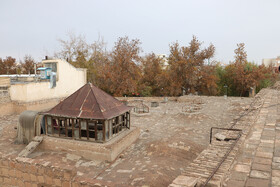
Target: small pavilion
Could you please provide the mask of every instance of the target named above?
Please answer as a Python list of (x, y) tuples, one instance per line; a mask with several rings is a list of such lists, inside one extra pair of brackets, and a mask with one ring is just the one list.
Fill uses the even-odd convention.
[(131, 107), (127, 106), (120, 101), (90, 83), (88, 83), (58, 104), (47, 112), (42, 113), (45, 117), (45, 133), (50, 136), (80, 140), (99, 142), (106, 142), (123, 131), (130, 128), (130, 113)]

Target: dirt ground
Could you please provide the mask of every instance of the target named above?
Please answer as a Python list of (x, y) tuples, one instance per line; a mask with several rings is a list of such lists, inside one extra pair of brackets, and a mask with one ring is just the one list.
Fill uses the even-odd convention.
[[(183, 96), (174, 101), (170, 101), (162, 104), (163, 98), (149, 98), (143, 102), (150, 107), (150, 113), (141, 115), (132, 114), (131, 121), (132, 126), (140, 127), (141, 131), (140, 137), (112, 163), (108, 163), (86, 160), (73, 154), (36, 151), (30, 156), (39, 162), (44, 162), (52, 165), (77, 169), (80, 176), (95, 178), (112, 186), (168, 186), (177, 176), (181, 174), (189, 163), (203, 150), (209, 145), (209, 133), (211, 127), (221, 127), (227, 124), (231, 121), (252, 102), (251, 98), (228, 97), (227, 100), (223, 97), (189, 96)], [(16, 154), (25, 146), (13, 144), (16, 134), (15, 128), (18, 119), (18, 115), (0, 116), (0, 155)], [(151, 107), (151, 101), (159, 101), (159, 107)], [(133, 105), (134, 98), (128, 98), (130, 105)]]

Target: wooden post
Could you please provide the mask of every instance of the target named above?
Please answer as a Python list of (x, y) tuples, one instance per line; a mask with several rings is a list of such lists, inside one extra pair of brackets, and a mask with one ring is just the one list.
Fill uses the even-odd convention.
[(102, 121), (102, 125), (103, 137), (103, 141), (104, 143), (106, 139), (105, 138), (105, 134), (106, 136), (105, 131), (105, 120)]
[(86, 120), (86, 124), (87, 132), (87, 140), (89, 140), (89, 125), (88, 120)]
[(51, 132), (53, 136), (54, 133), (54, 129), (53, 122), (53, 118), (51, 116), (51, 129), (52, 127)]
[(119, 133), (119, 116), (117, 116), (116, 119), (116, 133)]
[(60, 137), (60, 122), (59, 118), (57, 118), (58, 126), (58, 131)]
[(128, 116), (126, 111), (125, 116), (125, 120), (124, 125), (127, 129), (127, 120), (128, 122), (127, 118)]
[(72, 139), (74, 139), (74, 119), (71, 119), (72, 131)]
[(81, 120), (78, 120), (79, 126), (79, 139), (81, 139)]
[(47, 116), (45, 114), (45, 130), (46, 136), (48, 133), (48, 127), (47, 120)]
[(95, 123), (95, 141), (97, 141), (97, 121), (93, 122)]
[(131, 124), (130, 115), (130, 110), (128, 113), (129, 121), (128, 125), (128, 129), (130, 129), (130, 122)]
[(108, 122), (108, 126), (109, 130), (108, 128), (109, 134), (109, 139), (112, 137), (113, 133), (113, 128), (112, 124), (113, 126), (112, 120), (111, 118)]
[(66, 121), (69, 121), (65, 118), (64, 120), (65, 132), (66, 137), (68, 137), (68, 122)]

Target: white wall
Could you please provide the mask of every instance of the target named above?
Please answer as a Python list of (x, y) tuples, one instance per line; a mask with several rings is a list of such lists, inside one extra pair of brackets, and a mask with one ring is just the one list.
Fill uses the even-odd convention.
[(86, 69), (78, 69), (73, 66), (66, 61), (58, 60), (47, 60), (42, 63), (53, 62), (57, 62), (57, 68), (58, 80), (56, 83), (56, 87), (53, 88), (49, 88), (50, 82), (36, 82), (25, 84), (19, 84), (11, 85), (10, 92), (11, 100), (16, 101), (25, 102), (29, 102), (48, 99), (59, 98), (68, 96), (77, 90), (85, 84), (86, 84)]

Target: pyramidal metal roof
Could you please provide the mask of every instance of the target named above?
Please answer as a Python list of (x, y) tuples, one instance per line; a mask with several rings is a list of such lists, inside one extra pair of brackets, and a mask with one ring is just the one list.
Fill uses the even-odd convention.
[(88, 83), (72, 94), (50, 110), (43, 113), (49, 115), (66, 117), (75, 118), (98, 119), (109, 119), (120, 115), (132, 109), (112, 96), (95, 86), (90, 83)]

